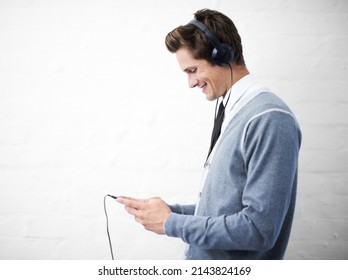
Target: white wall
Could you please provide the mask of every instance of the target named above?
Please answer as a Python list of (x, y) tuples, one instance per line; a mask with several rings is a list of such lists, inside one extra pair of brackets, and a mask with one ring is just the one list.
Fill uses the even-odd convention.
[[(303, 132), (296, 217), (286, 259), (348, 259), (348, 173), (348, 81), (347, 77), (348, 21), (348, 2), (344, 0), (254, 0), (216, 1), (64, 0), (0, 0), (0, 259), (109, 259), (110, 255), (106, 236), (103, 197), (107, 193), (140, 197), (160, 196), (169, 202), (194, 203), (209, 142), (214, 104), (206, 101), (198, 90), (189, 90), (185, 75), (180, 71), (175, 58), (164, 46), (164, 36), (172, 29), (189, 21), (196, 10), (206, 7), (219, 10), (233, 19), (241, 34), (248, 68), (259, 80), (272, 89), (288, 103), (299, 119)], [(107, 204), (110, 221), (110, 228), (116, 259), (179, 259), (184, 245), (181, 241), (147, 232), (128, 215), (121, 206), (108, 199)]]

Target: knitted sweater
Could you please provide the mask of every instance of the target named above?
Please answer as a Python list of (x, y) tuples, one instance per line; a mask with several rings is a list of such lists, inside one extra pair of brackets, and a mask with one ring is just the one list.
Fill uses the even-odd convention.
[(172, 212), (165, 223), (165, 232), (168, 236), (180, 238), (189, 245), (186, 255), (186, 259), (283, 259), (288, 242), (294, 213), (296, 193), (299, 151), (301, 143), (301, 133), (298, 123), (287, 105), (274, 94), (268, 92), (264, 92), (259, 94), (246, 104), (232, 119), (221, 136), (201, 193), (200, 202), (195, 212), (196, 205), (170, 205)]

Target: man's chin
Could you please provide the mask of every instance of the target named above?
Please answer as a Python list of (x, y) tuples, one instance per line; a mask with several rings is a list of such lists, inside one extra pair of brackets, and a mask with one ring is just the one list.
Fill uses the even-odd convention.
[(206, 98), (208, 101), (212, 101), (216, 100), (216, 97), (213, 95), (206, 94)]

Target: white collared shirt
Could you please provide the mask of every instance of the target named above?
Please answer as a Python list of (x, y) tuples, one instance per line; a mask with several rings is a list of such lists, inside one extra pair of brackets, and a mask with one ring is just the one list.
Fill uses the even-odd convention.
[(239, 108), (238, 104), (242, 103), (248, 96), (250, 94), (256, 89), (262, 87), (251, 74), (248, 74), (234, 84), (227, 94), (223, 99), (222, 102), (224, 102), (225, 110), (225, 115), (221, 130), (221, 135), (222, 135), (226, 127), (230, 121), (240, 108)]

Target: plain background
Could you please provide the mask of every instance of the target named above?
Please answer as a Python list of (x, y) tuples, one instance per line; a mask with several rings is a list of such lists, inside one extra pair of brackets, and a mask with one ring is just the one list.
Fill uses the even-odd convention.
[[(296, 213), (286, 259), (348, 259), (348, 78), (347, 73), (348, 27), (348, 2), (344, 0), (230, 0), (226, 1), (92, 0), (0, 0), (0, 259), (109, 259), (110, 255), (106, 233), (103, 200), (106, 193), (146, 198), (159, 195), (168, 202), (195, 203), (213, 122), (214, 102), (208, 102), (199, 90), (188, 88), (186, 76), (180, 70), (174, 55), (167, 51), (164, 44), (165, 35), (179, 25), (187, 23), (199, 8), (218, 9), (234, 21), (241, 35), (247, 67), (256, 78), (286, 101), (298, 118), (303, 132)], [(147, 232), (112, 199), (107, 199), (111, 236), (113, 241), (115, 257), (119, 259), (180, 259), (185, 246), (182, 241)]]

